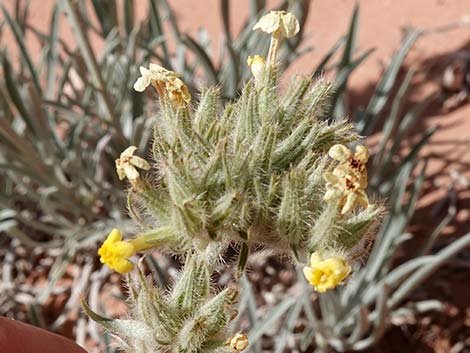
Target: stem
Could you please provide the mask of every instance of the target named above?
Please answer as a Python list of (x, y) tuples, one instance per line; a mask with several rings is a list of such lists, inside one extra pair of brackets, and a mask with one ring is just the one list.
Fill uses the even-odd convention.
[(280, 46), (282, 37), (277, 35), (274, 32), (271, 38), (270, 46), (267, 59), (267, 66), (273, 65), (274, 64), (276, 60), (277, 52)]
[(164, 245), (171, 246), (175, 245), (177, 241), (175, 229), (170, 226), (163, 226), (153, 230), (140, 234), (135, 238), (129, 241), (135, 248), (137, 252), (150, 249)]

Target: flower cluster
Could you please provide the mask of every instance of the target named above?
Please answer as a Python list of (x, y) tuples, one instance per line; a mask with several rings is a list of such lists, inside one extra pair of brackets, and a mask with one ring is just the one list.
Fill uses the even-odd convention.
[(324, 177), (327, 182), (326, 186), (327, 190), (324, 196), (324, 201), (339, 200), (339, 204), (341, 208), (341, 214), (345, 214), (354, 209), (356, 205), (360, 205), (364, 207), (368, 207), (369, 203), (365, 190), (367, 186), (367, 174), (366, 165), (368, 158), (368, 151), (366, 147), (362, 145), (357, 146), (354, 154), (350, 149), (343, 145), (338, 144), (331, 147), (329, 151), (329, 156), (340, 163), (334, 169), (332, 173), (328, 172), (324, 173)]
[(351, 266), (341, 257), (335, 256), (324, 259), (322, 257), (317, 251), (311, 254), (310, 262), (310, 266), (304, 267), (303, 271), (305, 276), (308, 281), (314, 288), (316, 290), (321, 293), (334, 288), (344, 280), (347, 278), (351, 271)]

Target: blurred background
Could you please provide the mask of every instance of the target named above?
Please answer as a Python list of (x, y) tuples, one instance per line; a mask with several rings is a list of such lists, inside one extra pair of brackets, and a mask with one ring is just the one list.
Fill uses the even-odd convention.
[[(97, 246), (116, 223), (124, 229), (134, 229), (126, 212), (125, 186), (116, 179), (113, 161), (129, 143), (144, 151), (151, 141), (152, 116), (158, 109), (155, 99), (132, 91), (139, 66), (154, 62), (179, 72), (195, 94), (204, 85), (221, 84), (226, 101), (235, 98), (242, 83), (250, 77), (246, 56), (267, 53), (268, 40), (250, 30), (261, 14), (280, 7), (296, 13), (302, 24), (301, 34), (285, 43), (281, 53), (285, 81), (298, 74), (329, 78), (335, 85), (330, 114), (332, 120), (347, 116), (366, 139), (373, 155), (369, 164), (370, 191), (387, 199), (388, 213), (362, 273), (338, 295), (319, 298), (303, 295), (299, 305), (286, 299), (303, 291), (293, 265), (261, 253), (249, 266), (240, 305), (240, 319), (234, 324), (249, 330), (252, 352), (337, 351), (397, 352), (470, 352), (470, 243), (465, 236), (470, 230), (470, 6), (469, 0), (360, 1), (340, 0), (252, 1), (128, 0), (1, 0), (0, 23), (0, 313), (66, 335), (91, 351), (114, 352), (113, 341), (82, 313), (78, 301), (83, 295), (94, 309), (110, 316), (126, 314), (121, 278), (100, 265), (96, 255)], [(147, 257), (147, 264), (162, 287), (176, 274), (178, 260), (155, 253)], [(224, 284), (223, 269), (219, 281)]]

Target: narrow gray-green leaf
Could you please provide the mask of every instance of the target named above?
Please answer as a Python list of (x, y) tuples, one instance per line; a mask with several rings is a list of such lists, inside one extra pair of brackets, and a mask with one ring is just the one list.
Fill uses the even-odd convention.
[(38, 92), (41, 93), (42, 91), (40, 86), (38, 77), (25, 43), (24, 40), (23, 34), (18, 25), (11, 17), (9, 13), (3, 4), (0, 4), (3, 14), (12, 31), (13, 35), (22, 55), (22, 57), (25, 61), (34, 84)]

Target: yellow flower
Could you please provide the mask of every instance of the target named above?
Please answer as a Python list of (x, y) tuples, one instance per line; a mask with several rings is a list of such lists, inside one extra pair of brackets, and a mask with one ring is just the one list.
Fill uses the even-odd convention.
[(134, 90), (141, 92), (145, 90), (149, 85), (153, 85), (159, 95), (167, 95), (172, 102), (174, 104), (178, 106), (189, 102), (191, 98), (188, 88), (180, 78), (178, 74), (155, 64), (150, 64), (149, 69), (141, 66), (140, 69), (141, 77), (138, 78), (134, 85)]
[(249, 343), (248, 338), (245, 334), (237, 333), (230, 340), (229, 344), (232, 349), (238, 352), (244, 350), (248, 347)]
[(347, 278), (351, 271), (351, 267), (347, 261), (341, 257), (337, 256), (326, 258), (328, 259), (323, 260), (318, 252), (314, 252), (311, 256), (310, 261), (310, 266), (304, 267), (303, 271), (305, 276), (309, 283), (313, 286), (315, 290), (321, 293), (334, 288), (344, 280)]
[(270, 34), (274, 37), (278, 39), (282, 37), (289, 38), (296, 35), (299, 31), (300, 27), (298, 19), (292, 14), (285, 11), (272, 11), (265, 15), (257, 22), (253, 28), (254, 31), (259, 29), (266, 33)]
[(266, 62), (265, 58), (259, 55), (255, 55), (254, 57), (249, 56), (247, 60), (247, 63), (250, 68), (254, 78), (257, 85), (261, 84), (264, 80), (264, 78), (266, 70)]
[(109, 234), (107, 238), (97, 252), (100, 256), (100, 261), (112, 269), (122, 274), (128, 273), (135, 265), (127, 259), (135, 255), (138, 251), (146, 249), (148, 246), (142, 238), (138, 238), (128, 241), (122, 241), (122, 234), (119, 230), (115, 228)]
[(339, 200), (339, 205), (341, 208), (341, 214), (345, 214), (350, 211), (358, 204), (364, 207), (368, 207), (369, 203), (365, 190), (367, 186), (367, 176), (366, 163), (368, 159), (368, 151), (366, 147), (361, 145), (357, 146), (354, 154), (346, 146), (337, 144), (331, 147), (328, 153), (330, 157), (340, 162), (334, 169), (332, 173), (324, 173), (324, 177), (327, 182), (326, 188), (327, 190), (324, 196), (324, 201)]
[(115, 163), (116, 165), (116, 169), (119, 179), (123, 180), (126, 176), (132, 184), (134, 182), (140, 178), (139, 171), (138, 173), (137, 168), (145, 170), (151, 169), (149, 163), (144, 159), (140, 157), (132, 155), (138, 148), (134, 146), (130, 146), (125, 150), (121, 153), (120, 158), (116, 159)]

